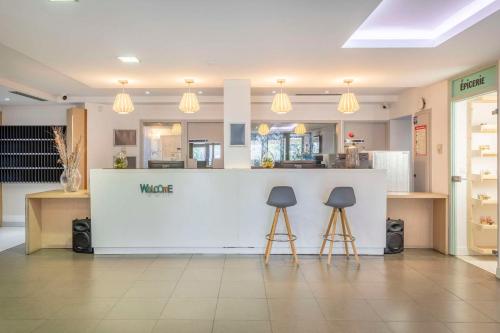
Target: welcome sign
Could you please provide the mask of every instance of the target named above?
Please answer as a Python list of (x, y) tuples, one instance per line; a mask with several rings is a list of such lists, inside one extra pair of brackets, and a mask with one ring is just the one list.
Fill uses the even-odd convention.
[(496, 89), (497, 81), (497, 70), (496, 66), (494, 66), (458, 79), (452, 81), (452, 98), (457, 99), (491, 91)]
[(141, 193), (155, 194), (156, 193), (173, 193), (173, 185), (164, 185), (158, 184), (160, 185), (144, 184), (140, 184), (140, 189)]

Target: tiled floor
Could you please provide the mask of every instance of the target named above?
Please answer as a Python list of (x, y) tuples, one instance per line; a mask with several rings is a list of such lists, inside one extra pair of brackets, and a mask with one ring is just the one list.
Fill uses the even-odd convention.
[(13, 247), (24, 243), (25, 239), (25, 227), (0, 227), (0, 252)]
[(497, 257), (492, 255), (486, 256), (482, 256), (484, 255), (479, 256), (475, 255), (477, 256), (459, 256), (458, 258), (487, 271), (493, 274), (496, 274), (497, 262)]
[(463, 261), (425, 250), (406, 251), (404, 255), (380, 257), (363, 257), (359, 268), (342, 257), (334, 257), (334, 266), (330, 267), (316, 256), (301, 256), (300, 267), (295, 267), (288, 256), (273, 256), (268, 267), (263, 265), (261, 256), (239, 256), (235, 255), (105, 256), (79, 255), (63, 250), (44, 250), (29, 256), (24, 255), (21, 246), (0, 253), (0, 332), (106, 332), (173, 332), (178, 333), (201, 332), (259, 333), (330, 332), (378, 333), (389, 332), (483, 332), (500, 332), (500, 283), (493, 275)]

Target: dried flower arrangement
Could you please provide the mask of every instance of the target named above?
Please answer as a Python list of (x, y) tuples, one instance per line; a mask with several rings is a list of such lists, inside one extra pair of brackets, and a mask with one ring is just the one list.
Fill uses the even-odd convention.
[(62, 127), (54, 127), (53, 129), (55, 144), (56, 149), (59, 154), (59, 158), (58, 163), (62, 164), (65, 168), (73, 170), (79, 168), (80, 158), (80, 147), (81, 139), (76, 143), (74, 151), (69, 150), (66, 143), (66, 136), (64, 132)]
[(61, 183), (66, 192), (73, 192), (78, 190), (81, 182), (81, 176), (79, 171), (80, 157), (81, 137), (75, 146), (74, 150), (67, 146), (66, 137), (62, 127), (54, 127), (53, 131), (56, 151), (59, 153), (59, 158), (58, 162), (64, 167), (64, 171), (61, 177)]

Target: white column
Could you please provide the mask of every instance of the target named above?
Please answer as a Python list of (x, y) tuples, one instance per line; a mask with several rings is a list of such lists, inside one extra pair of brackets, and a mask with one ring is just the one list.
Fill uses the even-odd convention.
[[(497, 113), (500, 108), (500, 59), (497, 64), (497, 74), (498, 78), (497, 81)], [(496, 273), (497, 279), (500, 279), (500, 256), (497, 256), (497, 268)], [(497, 250), (499, 249), (500, 235), (500, 228), (497, 228)], [(498, 178), (497, 183), (497, 198), (500, 193), (500, 182), (500, 178), (496, 177)], [(500, 146), (500, 136), (497, 132), (497, 152)], [(500, 160), (497, 156), (497, 176), (500, 170)], [(498, 217), (500, 217), (500, 211), (498, 203), (497, 206), (497, 227), (498, 225)], [(497, 114), (497, 128), (500, 128), (500, 119)]]
[[(224, 166), (226, 169), (239, 168), (251, 168), (250, 134), (251, 126), (251, 89), (250, 80), (246, 79), (229, 79), (224, 81)], [(231, 135), (230, 130), (230, 124), (245, 124), (245, 144), (238, 146), (230, 146), (230, 140)]]

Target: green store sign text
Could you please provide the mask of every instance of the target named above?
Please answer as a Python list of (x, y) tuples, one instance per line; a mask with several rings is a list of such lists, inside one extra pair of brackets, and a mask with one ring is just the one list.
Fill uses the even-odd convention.
[(497, 70), (496, 66), (494, 66), (458, 79), (452, 81), (452, 98), (458, 98), (467, 97), (491, 91), (496, 90), (497, 80)]
[(153, 193), (151, 194), (158, 193), (173, 193), (173, 185), (160, 185), (140, 184), (140, 189), (141, 193)]

